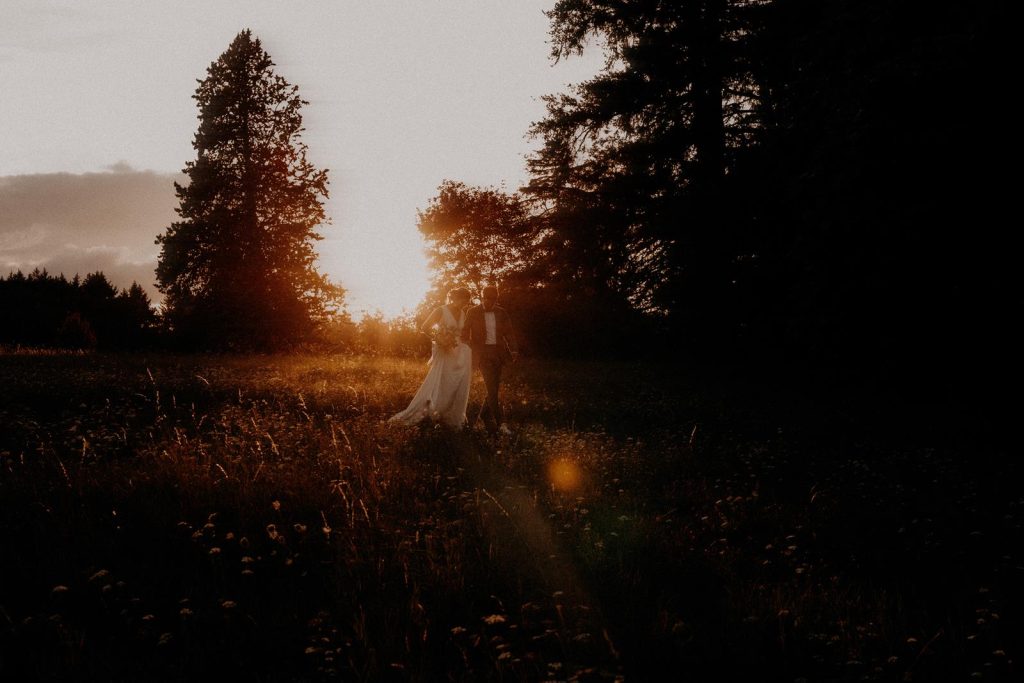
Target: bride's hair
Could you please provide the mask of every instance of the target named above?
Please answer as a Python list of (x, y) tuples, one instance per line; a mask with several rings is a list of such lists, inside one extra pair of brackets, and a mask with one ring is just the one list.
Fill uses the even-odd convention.
[(459, 287), (449, 290), (448, 295), (448, 301), (469, 301), (472, 297), (471, 293), (468, 289)]

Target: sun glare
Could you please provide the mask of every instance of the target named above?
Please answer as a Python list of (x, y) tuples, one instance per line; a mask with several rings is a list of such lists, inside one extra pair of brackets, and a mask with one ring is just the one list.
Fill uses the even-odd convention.
[[(365, 296), (360, 296), (358, 301), (353, 301), (354, 306), (350, 307), (355, 317), (359, 317), (360, 311), (368, 313), (379, 311), (388, 319), (412, 312), (423, 300), (429, 288), (428, 278), (425, 270), (421, 273), (399, 272), (383, 273), (381, 278)], [(365, 301), (365, 306), (358, 305)]]
[(382, 221), (383, 225), (366, 224), (370, 227), (362, 231), (349, 230), (341, 239), (324, 240), (319, 246), (323, 273), (346, 289), (346, 307), (356, 321), (367, 314), (373, 315), (378, 312), (389, 319), (414, 311), (421, 303), (430, 287), (431, 276), (422, 238), (410, 227), (396, 228)]

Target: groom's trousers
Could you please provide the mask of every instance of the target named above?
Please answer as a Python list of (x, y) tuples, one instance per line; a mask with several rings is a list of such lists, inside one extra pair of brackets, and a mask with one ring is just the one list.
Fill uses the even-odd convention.
[(496, 345), (488, 345), (483, 347), (479, 364), (480, 369), (486, 388), (487, 396), (480, 410), (480, 416), (487, 428), (496, 430), (502, 424), (503, 416), (499, 398), (500, 383), (503, 360)]

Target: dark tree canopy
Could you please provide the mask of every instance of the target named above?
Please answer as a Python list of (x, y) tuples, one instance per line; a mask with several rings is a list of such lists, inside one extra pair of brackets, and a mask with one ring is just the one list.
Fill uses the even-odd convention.
[(474, 187), (446, 180), (425, 210), (419, 213), (419, 228), (428, 243), (428, 252), (435, 274), (433, 286), (424, 303), (422, 314), (444, 301), (446, 292), (454, 286), (465, 286), (478, 293), (485, 284), (499, 285), (501, 301), (513, 311), (521, 344), (528, 352), (563, 355), (606, 353), (636, 347), (640, 317), (622, 297), (609, 296), (606, 288), (595, 287), (592, 263), (576, 253), (569, 259), (550, 229), (546, 218), (534, 213), (532, 203), (520, 193), (492, 187)]
[[(571, 319), (594, 338), (615, 325), (571, 315), (595, 301), (592, 311), (643, 311), (662, 333), (634, 335), (645, 343), (664, 338), (706, 364), (726, 363), (808, 377), (823, 385), (866, 382), (959, 392), (976, 377), (990, 376), (1011, 353), (1009, 322), (1021, 305), (1012, 277), (1015, 255), (1006, 245), (1009, 184), (1005, 160), (1014, 158), (999, 120), (999, 96), (1009, 79), (1009, 13), (1004, 3), (923, 3), (910, 0), (558, 0), (550, 11), (552, 58), (567, 59), (583, 49), (604, 49), (607, 64), (597, 77), (546, 98), (547, 114), (529, 130), (540, 146), (528, 160), (529, 180), (513, 203), (528, 208), (515, 233), (528, 236), (526, 252), (513, 252), (509, 263), (487, 265), (535, 295), (567, 303), (543, 338)], [(474, 245), (491, 238), (494, 222), (463, 220), (461, 244)], [(466, 254), (437, 242), (433, 255), (444, 273), (458, 273)], [(973, 357), (988, 370), (978, 373), (971, 363), (950, 368)]]
[(238, 35), (225, 53), (209, 67), (196, 92), (200, 123), (193, 144), (198, 156), (183, 169), (190, 179), (187, 185), (176, 185), (181, 220), (171, 225), (157, 240), (161, 247), (157, 276), (172, 331), (187, 345), (220, 348), (282, 348), (309, 339), (342, 301), (343, 291), (315, 270), (317, 227), (326, 222), (323, 201), (328, 196), (328, 171), (317, 169), (307, 160), (300, 109), (307, 103), (299, 97), (298, 89), (273, 72), (273, 61), (247, 29)]
[(135, 349), (151, 346), (156, 341), (157, 317), (146, 291), (134, 281), (129, 288), (118, 291), (101, 272), (88, 273), (83, 279), (76, 274), (70, 281), (61, 274), (54, 276), (43, 270), (37, 269), (27, 275), (18, 271), (0, 279), (0, 345), (53, 348), (116, 350)]
[(670, 314), (680, 311), (683, 291), (701, 290), (701, 298), (689, 301), (692, 316), (696, 303), (713, 301), (719, 307), (727, 275), (729, 255), (719, 200), (725, 175), (733, 167), (736, 150), (755, 138), (760, 93), (748, 54), (762, 2), (735, 2), (724, 0), (683, 0), (676, 2), (601, 0), (561, 0), (550, 13), (553, 58), (564, 59), (582, 50), (590, 40), (599, 40), (605, 50), (606, 66), (597, 77), (572, 88), (568, 94), (546, 96), (548, 115), (530, 131), (544, 143), (529, 162), (531, 179), (525, 191), (544, 205), (552, 234), (568, 259), (591, 265), (594, 282), (624, 293), (641, 309)]

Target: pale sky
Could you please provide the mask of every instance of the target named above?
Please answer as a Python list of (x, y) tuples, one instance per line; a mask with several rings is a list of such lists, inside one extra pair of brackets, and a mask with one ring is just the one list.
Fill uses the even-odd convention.
[(320, 269), (347, 288), (350, 312), (379, 309), (390, 316), (421, 301), (429, 276), (415, 219), (444, 179), (516, 189), (526, 181), (524, 156), (538, 144), (524, 139), (529, 124), (544, 115), (540, 96), (590, 78), (602, 65), (599, 50), (554, 65), (549, 58), (548, 21), (543, 13), (555, 0), (175, 0), (0, 0), (0, 136), (0, 271), (39, 266), (69, 275), (101, 268), (121, 287), (136, 279), (151, 288), (157, 248), (153, 241), (176, 216), (172, 182), (195, 153), (190, 144), (198, 123), (193, 95), (197, 82), (240, 30), (250, 28), (276, 63), (276, 69), (311, 103), (303, 109), (310, 160), (331, 172), (331, 196), (326, 208), (334, 223), (322, 228)]

